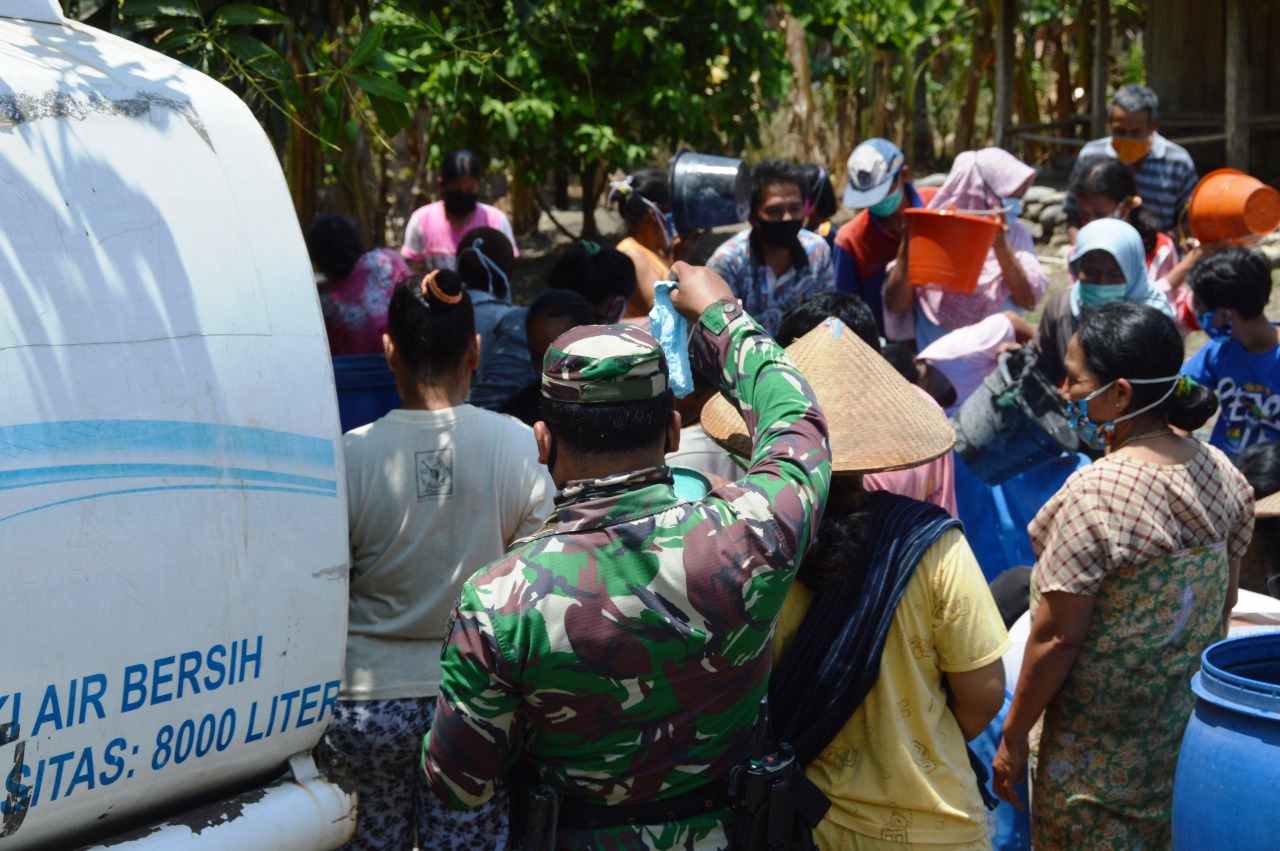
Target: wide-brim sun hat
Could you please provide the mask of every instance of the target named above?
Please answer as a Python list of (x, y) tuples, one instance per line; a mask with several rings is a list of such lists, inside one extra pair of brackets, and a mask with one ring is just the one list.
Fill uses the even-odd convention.
[[(829, 318), (785, 349), (812, 387), (829, 425), (833, 473), (860, 474), (912, 468), (944, 455), (954, 447), (956, 436), (944, 412), (904, 379), (885, 359), (836, 318)], [(749, 459), (754, 445), (741, 416), (723, 396), (716, 396), (702, 409), (701, 425), (708, 436), (731, 453)]]

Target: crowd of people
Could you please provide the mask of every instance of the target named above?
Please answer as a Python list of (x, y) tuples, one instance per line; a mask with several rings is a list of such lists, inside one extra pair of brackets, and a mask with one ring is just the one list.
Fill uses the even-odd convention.
[[(511, 303), (516, 239), (504, 214), (478, 200), (482, 165), (466, 150), (445, 157), (437, 201), (411, 214), (400, 251), (365, 248), (354, 220), (325, 215), (306, 231), (333, 355), (385, 355), (402, 405), (344, 436), (351, 558), (347, 666), (326, 745), (361, 794), (355, 848), (1095, 848), (1169, 847), (1174, 765), (1194, 698), (1188, 684), (1204, 648), (1225, 635), (1240, 590), (1280, 597), (1280, 506), (1254, 523), (1257, 499), (1280, 490), (1280, 335), (1266, 315), (1272, 276), (1265, 258), (1247, 247), (1178, 242), (1177, 219), (1198, 179), (1189, 154), (1159, 134), (1159, 103), (1151, 90), (1128, 85), (1114, 94), (1110, 135), (1084, 147), (1068, 184), (1069, 286), (1054, 293), (1018, 211), (1037, 172), (998, 147), (961, 153), (939, 188), (917, 189), (903, 153), (887, 139), (866, 139), (849, 154), (843, 202), (855, 215), (835, 229), (836, 194), (826, 167), (767, 159), (752, 166), (748, 226), (720, 245), (703, 268), (686, 263), (703, 234), (676, 232), (666, 173), (644, 167), (610, 187), (627, 234), (616, 246), (580, 240), (558, 256), (542, 291), (526, 308)], [(1011, 352), (1022, 348), (1057, 391), (1086, 457), (1027, 527), (1036, 563), (1005, 574), (982, 563), (966, 539), (952, 416)], [(910, 209), (967, 212), (999, 227), (969, 293), (911, 282)], [(1030, 620), (1021, 663), (1005, 680), (1010, 624)], [(695, 470), (705, 492), (678, 495), (672, 470)], [(993, 816), (1031, 806), (1030, 836)], [(1184, 363), (1185, 335), (1202, 329), (1210, 340)]]

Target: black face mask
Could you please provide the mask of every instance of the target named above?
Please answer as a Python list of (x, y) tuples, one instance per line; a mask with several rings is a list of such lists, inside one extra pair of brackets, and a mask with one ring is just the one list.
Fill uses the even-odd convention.
[(793, 219), (780, 221), (761, 221), (752, 228), (765, 245), (781, 248), (789, 247), (794, 244), (803, 225), (803, 219)]
[(446, 213), (451, 216), (460, 217), (469, 215), (475, 211), (478, 203), (478, 193), (455, 191), (444, 191), (444, 205)]

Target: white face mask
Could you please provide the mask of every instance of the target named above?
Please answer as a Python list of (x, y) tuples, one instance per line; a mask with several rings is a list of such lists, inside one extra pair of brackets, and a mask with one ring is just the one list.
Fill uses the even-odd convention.
[(637, 194), (641, 201), (649, 207), (652, 213), (656, 218), (657, 223), (663, 234), (665, 242), (664, 253), (670, 250), (674, 238), (675, 230), (670, 214), (664, 214), (658, 206), (643, 196)]
[(510, 299), (510, 290), (508, 277), (489, 256), (479, 249), (483, 244), (483, 238), (477, 238), (470, 246), (461, 253), (474, 252), (482, 265), (485, 268), (489, 283), (488, 290), (491, 294), (497, 294), (494, 285), (494, 274), (501, 278), (506, 298)]

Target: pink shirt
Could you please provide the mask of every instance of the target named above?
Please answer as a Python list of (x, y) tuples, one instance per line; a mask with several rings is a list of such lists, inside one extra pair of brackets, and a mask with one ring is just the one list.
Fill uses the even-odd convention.
[(333, 284), (320, 293), (320, 301), (332, 355), (383, 354), (382, 335), (386, 329), (388, 305), (396, 283), (409, 276), (410, 272), (403, 260), (391, 249), (375, 248), (361, 257), (346, 278)]
[[(868, 474), (863, 477), (863, 488), (868, 491), (885, 491), (928, 502), (941, 507), (954, 517), (958, 516), (955, 492), (953, 452), (948, 452), (942, 456), (919, 466), (903, 470)], [(913, 388), (933, 404), (938, 404), (921, 387)]]
[(511, 242), (515, 256), (519, 256), (511, 226), (505, 214), (496, 208), (486, 204), (480, 203), (470, 221), (460, 228), (455, 228), (449, 221), (445, 213), (443, 201), (438, 201), (415, 210), (409, 219), (400, 253), (408, 261), (424, 261), (427, 271), (438, 269), (456, 270), (456, 255), (458, 246), (466, 234), (476, 228), (487, 227), (500, 230)]
[(951, 414), (976, 390), (997, 365), (997, 349), (1001, 344), (1016, 342), (1016, 336), (1011, 321), (1002, 313), (997, 313), (975, 324), (947, 333), (920, 352), (916, 359), (931, 364), (943, 373), (957, 391), (957, 401), (946, 413)]

